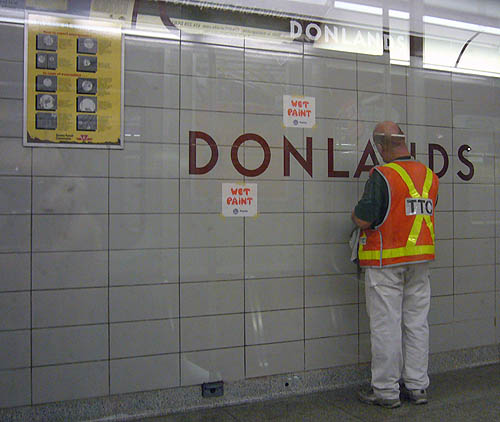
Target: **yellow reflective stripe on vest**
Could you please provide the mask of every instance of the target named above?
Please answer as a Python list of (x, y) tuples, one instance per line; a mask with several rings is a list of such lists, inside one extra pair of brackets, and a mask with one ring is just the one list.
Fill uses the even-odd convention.
[[(435, 253), (435, 247), (432, 245), (424, 245), (420, 246), (415, 246), (405, 247), (390, 249), (384, 249), (382, 255), (382, 259), (397, 258), (403, 256), (427, 255), (431, 255)], [(362, 260), (380, 260), (380, 250), (374, 250), (370, 251), (360, 250), (359, 253), (359, 258)]]
[[(414, 198), (428, 198), (430, 189), (432, 185), (433, 177), (432, 171), (428, 167), (426, 170), (426, 177), (424, 182), (422, 196), (418, 193), (411, 178), (403, 167), (395, 163), (390, 163), (384, 166), (394, 169), (398, 173), (408, 187), (410, 195)], [(415, 246), (418, 240), (424, 220), (430, 231), (433, 242), (435, 238), (434, 229), (430, 216), (426, 215), (417, 215), (411, 228), (406, 247)]]

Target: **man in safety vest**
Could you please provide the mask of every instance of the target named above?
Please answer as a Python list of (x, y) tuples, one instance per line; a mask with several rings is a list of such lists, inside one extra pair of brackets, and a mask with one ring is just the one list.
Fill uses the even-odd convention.
[[(359, 263), (365, 270), (366, 306), (370, 322), (372, 363), (371, 367), (372, 377), (370, 390), (359, 392), (359, 399), (366, 403), (392, 408), (401, 406), (400, 393), (415, 404), (427, 404), (429, 337), (429, 329), (427, 319), (430, 302), (429, 262), (435, 259), (435, 245), (434, 210), (437, 200), (439, 182), (437, 176), (425, 165), (412, 159), (406, 145), (404, 134), (395, 122), (386, 121), (376, 125), (373, 134), (373, 140), (385, 164), (372, 169), (362, 197), (352, 212), (352, 221), (362, 229), (359, 241)], [(404, 384), (401, 393), (399, 382), (401, 378)]]

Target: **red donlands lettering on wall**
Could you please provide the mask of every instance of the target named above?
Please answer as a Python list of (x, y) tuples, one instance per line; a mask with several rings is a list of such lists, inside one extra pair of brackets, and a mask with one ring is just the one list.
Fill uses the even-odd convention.
[[(252, 133), (246, 133), (239, 136), (234, 142), (231, 148), (230, 159), (235, 169), (245, 177), (255, 177), (264, 173), (270, 164), (271, 150), (267, 142), (262, 136)], [(189, 174), (201, 175), (207, 174), (216, 166), (219, 156), (218, 148), (214, 139), (207, 133), (200, 131), (189, 131)], [(285, 177), (290, 176), (290, 157), (293, 156), (300, 166), (313, 178), (313, 170), (312, 137), (306, 137), (305, 157), (292, 145), (285, 135), (283, 141), (283, 173)], [(247, 141), (253, 141), (258, 143), (263, 151), (264, 157), (261, 165), (255, 169), (248, 169), (241, 164), (238, 157), (238, 149)], [(449, 164), (449, 155), (445, 148), (438, 144), (428, 143), (428, 165), (440, 178), (444, 176), (448, 170)], [(375, 166), (380, 164), (372, 143), (368, 140), (352, 176), (358, 179), (363, 172), (368, 172)], [(350, 170), (338, 170), (334, 168), (334, 138), (327, 138), (327, 176), (333, 178), (350, 178)], [(460, 170), (457, 173), (458, 177), (465, 181), (471, 180), (474, 175), (474, 166), (463, 154), (471, 151), (471, 146), (462, 144), (457, 151), (458, 158), (465, 166), (464, 171)], [(197, 141), (205, 142), (210, 148), (210, 158), (206, 165), (197, 166)], [(439, 170), (434, 168), (435, 152), (442, 156), (442, 166)], [(410, 147), (411, 155), (416, 158), (416, 144), (411, 142)]]

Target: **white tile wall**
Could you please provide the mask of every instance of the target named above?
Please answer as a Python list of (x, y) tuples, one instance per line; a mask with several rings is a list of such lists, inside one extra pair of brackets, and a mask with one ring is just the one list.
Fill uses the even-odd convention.
[[(362, 191), (368, 172), (355, 179), (353, 175), (377, 120), (397, 120), (422, 161), (427, 164), (429, 143), (442, 145), (449, 158), (449, 168), (440, 185), (437, 224), (437, 260), (432, 263), (431, 352), (438, 352), (498, 343), (499, 284), (494, 278), (499, 261), (500, 239), (496, 237), (498, 214), (498, 103), (491, 79), (388, 65), (388, 54), (380, 58), (326, 51), (298, 43), (265, 44), (255, 40), (237, 41), (222, 37), (181, 36), (170, 41), (127, 38), (125, 48), (125, 145), (123, 150), (52, 148), (23, 148), (21, 78), (23, 51), (23, 30), (0, 25), (0, 38), (13, 46), (0, 42), (1, 83), (6, 86), (0, 98), (0, 267), (2, 271), (0, 305), (0, 408), (197, 384), (220, 379), (231, 380), (330, 367), (370, 361), (369, 325), (364, 302), (364, 291), (346, 243), (352, 226), (349, 216)], [(233, 142), (244, 133), (256, 133), (271, 146), (271, 164), (260, 177), (244, 178), (234, 167), (230, 158)], [(258, 184), (258, 217), (249, 219), (221, 217), (221, 184), (242, 181)], [(219, 157), (216, 166), (205, 175), (189, 175), (188, 131), (203, 131), (216, 141)], [(310, 129), (283, 128), (283, 95), (303, 95), (316, 97), (316, 126)], [(304, 158), (306, 137), (313, 138), (313, 177), (309, 176), (292, 156), (290, 177), (283, 174), (283, 141), (284, 135)], [(253, 140), (238, 150), (238, 160), (246, 169), (260, 166), (264, 154)], [(334, 138), (334, 169), (350, 172), (347, 178), (328, 178), (327, 138)], [(465, 155), (476, 168), (471, 181), (461, 180), (456, 172), (468, 173), (468, 167), (458, 159), (458, 148), (465, 143), (472, 147)], [(197, 166), (205, 165), (212, 155), (205, 142), (197, 141)], [(435, 169), (443, 167), (443, 157), (435, 152)]]
[(239, 347), (225, 349), (196, 352), (182, 353), (181, 358), (181, 386), (192, 385), (223, 380), (228, 381), (240, 380), (245, 377), (244, 362), (244, 348)]

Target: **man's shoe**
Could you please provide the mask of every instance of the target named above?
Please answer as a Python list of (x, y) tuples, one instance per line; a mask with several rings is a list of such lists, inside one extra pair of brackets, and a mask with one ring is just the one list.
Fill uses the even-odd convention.
[(411, 390), (407, 388), (403, 385), (401, 389), (402, 396), (409, 400), (412, 404), (418, 405), (427, 404), (428, 402), (426, 389), (421, 389)]
[(374, 392), (372, 388), (368, 390), (358, 392), (358, 397), (361, 402), (372, 405), (378, 405), (382, 407), (391, 409), (396, 408), (401, 406), (401, 402), (399, 398), (393, 399), (386, 399), (377, 397)]

